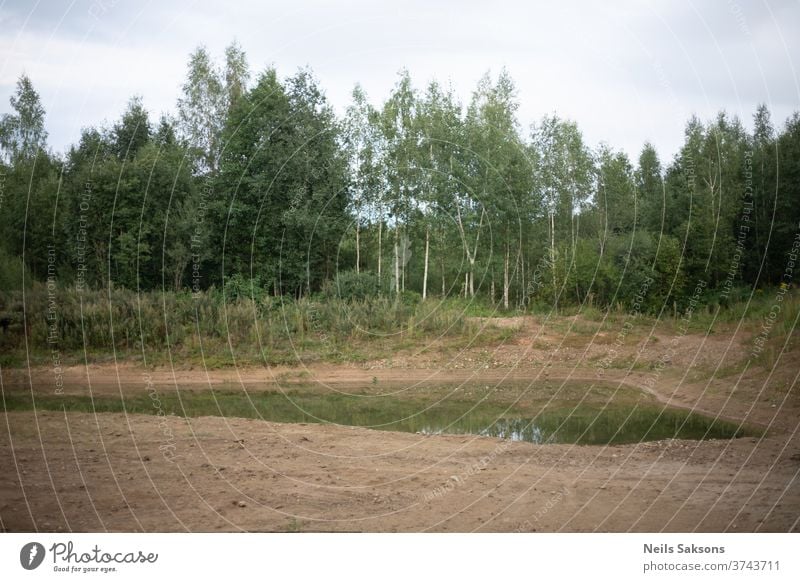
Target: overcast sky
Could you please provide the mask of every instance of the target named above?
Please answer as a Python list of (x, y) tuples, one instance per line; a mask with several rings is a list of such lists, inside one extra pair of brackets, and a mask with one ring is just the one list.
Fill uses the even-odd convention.
[(543, 115), (554, 112), (578, 122), (591, 146), (603, 141), (636, 157), (645, 140), (654, 143), (665, 160), (681, 146), (684, 123), (692, 113), (708, 119), (721, 109), (740, 116), (748, 127), (757, 103), (768, 103), (777, 125), (800, 106), (800, 2), (714, 1), (600, 2), (406, 1), (384, 2), (361, 0), (330, 2), (300, 0), (280, 2), (249, 0), (245, 2), (96, 0), (0, 0), (0, 112), (5, 112), (18, 75), (26, 71), (43, 98), (51, 147), (59, 152), (78, 139), (82, 127), (115, 121), (131, 96), (138, 93), (154, 116), (173, 110), (185, 73), (188, 54), (201, 43), (218, 57), (233, 38), (245, 49), (254, 74), (272, 63), (284, 77), (303, 65), (313, 69), (334, 108), (343, 112), (355, 82), (360, 82), (376, 105), (388, 95), (399, 69), (406, 66), (419, 89), (433, 78), (450, 83), (465, 103), (482, 73), (507, 68), (518, 86), (519, 118), (524, 130)]

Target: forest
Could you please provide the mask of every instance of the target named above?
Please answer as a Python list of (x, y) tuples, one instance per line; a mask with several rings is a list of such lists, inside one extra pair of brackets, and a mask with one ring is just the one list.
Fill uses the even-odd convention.
[(390, 94), (377, 108), (358, 85), (344, 114), (337, 116), (310, 69), (283, 78), (273, 67), (253, 76), (242, 48), (233, 43), (218, 60), (201, 47), (191, 54), (174, 114), (152, 119), (140, 97), (133, 97), (119, 119), (106, 127), (87, 127), (66, 153), (48, 149), (45, 111), (31, 79), (22, 74), (0, 125), (0, 229), (0, 286), (6, 311), (19, 290), (36, 286), (85, 293), (115, 289), (199, 298), (215, 292), (230, 300), (250, 296), (296, 300), (309, 297), (357, 300), (380, 298), (414, 303), (432, 298), (463, 298), (501, 310), (557, 310), (571, 306), (631, 309), (657, 315), (685, 308), (702, 282), (702, 303), (723, 307), (761, 288), (791, 283), (800, 213), (800, 114), (776, 125), (765, 105), (756, 108), (750, 132), (739, 118), (721, 111), (713, 120), (687, 119), (681, 149), (671, 160), (662, 160), (653, 145), (645, 143), (637, 160), (607, 144), (588, 145), (576, 123), (549, 114), (528, 128), (517, 120), (518, 96), (508, 72), (483, 76), (466, 104), (449, 87), (435, 81), (418, 88), (407, 71), (401, 71)]

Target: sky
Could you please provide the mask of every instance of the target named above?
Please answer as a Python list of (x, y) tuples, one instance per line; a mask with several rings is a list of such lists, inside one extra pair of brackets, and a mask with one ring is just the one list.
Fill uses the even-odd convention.
[(646, 140), (655, 145), (663, 160), (669, 160), (681, 146), (686, 120), (692, 115), (711, 120), (720, 110), (739, 116), (748, 128), (757, 104), (766, 102), (778, 127), (800, 106), (800, 0), (765, 2), (738, 0), (561, 2), (451, 1), (257, 1), (225, 2), (165, 0), (0, 0), (0, 114), (10, 110), (8, 100), (21, 73), (29, 74), (45, 105), (50, 148), (61, 153), (78, 140), (82, 127), (114, 123), (132, 95), (141, 95), (153, 117), (175, 111), (189, 53), (200, 44), (221, 60), (225, 46), (235, 39), (246, 52), (253, 74), (273, 65), (281, 76), (290, 76), (300, 67), (311, 68), (336, 111), (344, 112), (355, 84), (360, 83), (376, 106), (388, 96), (401, 68), (408, 69), (417, 88), (423, 89), (433, 79), (450, 85), (466, 105), (481, 75), (506, 68), (516, 83), (520, 105), (518, 115), (523, 135), (540, 117), (554, 113), (577, 122), (592, 148), (603, 142), (636, 158)]

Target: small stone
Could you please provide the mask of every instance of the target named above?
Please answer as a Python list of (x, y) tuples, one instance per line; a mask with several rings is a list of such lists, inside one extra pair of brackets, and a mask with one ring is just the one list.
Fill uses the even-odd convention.
[(233, 503), (240, 508), (244, 508), (248, 505), (243, 501), (237, 501)]

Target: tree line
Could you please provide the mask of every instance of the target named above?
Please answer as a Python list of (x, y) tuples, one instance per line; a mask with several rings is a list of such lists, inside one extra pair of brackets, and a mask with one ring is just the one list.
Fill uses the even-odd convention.
[(510, 75), (483, 76), (466, 104), (450, 88), (434, 81), (419, 89), (403, 70), (386, 101), (375, 107), (358, 85), (344, 114), (337, 117), (312, 73), (304, 69), (285, 79), (270, 67), (252, 79), (245, 53), (233, 43), (218, 64), (203, 46), (192, 52), (175, 114), (152, 119), (140, 98), (132, 98), (119, 120), (109, 126), (84, 128), (78, 142), (61, 155), (48, 150), (44, 108), (28, 76), (22, 75), (10, 100), (11, 112), (0, 119), (0, 228), (0, 283), (6, 291), (22, 285), (22, 278), (92, 289), (114, 286), (137, 290), (202, 291), (211, 288), (248, 288), (274, 295), (298, 297), (321, 292), (347, 296), (467, 297), (507, 308), (632, 305), (651, 312), (687, 302), (701, 280), (707, 290), (704, 300), (725, 303), (750, 288), (791, 282), (789, 263), (800, 220), (800, 116), (796, 113), (777, 129), (764, 105), (757, 108), (750, 133), (739, 119), (722, 112), (708, 122), (692, 117), (684, 128), (684, 144), (672, 160), (661, 162), (655, 147), (646, 143), (636, 161), (606, 144), (590, 148), (576, 123), (551, 115), (524, 129), (517, 119), (518, 96)]

